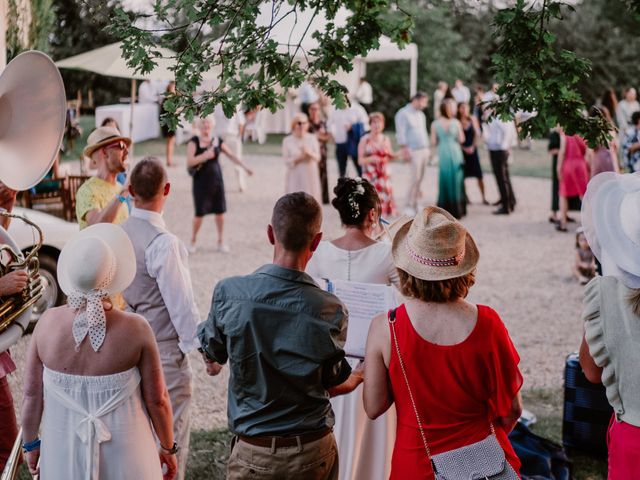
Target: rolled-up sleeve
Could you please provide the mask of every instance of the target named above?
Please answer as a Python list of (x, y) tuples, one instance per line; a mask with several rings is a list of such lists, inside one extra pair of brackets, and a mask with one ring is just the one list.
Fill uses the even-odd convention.
[(226, 363), (228, 359), (228, 353), (226, 343), (226, 336), (223, 330), (223, 326), (219, 324), (219, 318), (216, 314), (216, 296), (218, 292), (217, 287), (214, 291), (210, 311), (207, 319), (198, 326), (197, 330), (197, 334), (201, 347), (205, 353), (210, 359), (222, 364)]

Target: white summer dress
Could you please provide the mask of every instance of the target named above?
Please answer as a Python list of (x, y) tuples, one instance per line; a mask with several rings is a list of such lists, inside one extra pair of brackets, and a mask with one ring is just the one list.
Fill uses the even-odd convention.
[[(363, 384), (351, 393), (332, 398), (331, 403), (335, 416), (334, 432), (338, 446), (339, 460), (339, 479), (344, 480), (386, 480), (389, 476), (396, 431), (396, 412), (393, 404), (384, 415), (373, 421), (367, 417), (363, 404)], [(337, 247), (329, 241), (321, 241), (305, 272), (315, 278), (321, 278), (379, 284), (391, 284), (398, 285), (398, 274), (393, 262), (390, 244), (380, 242), (359, 250), (349, 251)]]
[(101, 376), (81, 376), (62, 373), (45, 368), (43, 373), (44, 395), (44, 408), (41, 432), (42, 440), (40, 466), (42, 480), (67, 480), (72, 479), (99, 480), (161, 480), (162, 474), (158, 453), (149, 418), (144, 407), (140, 387), (140, 374), (137, 368), (114, 374)]

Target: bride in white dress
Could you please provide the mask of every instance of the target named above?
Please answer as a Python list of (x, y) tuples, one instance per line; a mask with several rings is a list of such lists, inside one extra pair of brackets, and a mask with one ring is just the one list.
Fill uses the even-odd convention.
[[(346, 232), (343, 236), (332, 241), (321, 241), (305, 270), (311, 277), (379, 284), (393, 284), (398, 287), (399, 278), (391, 253), (391, 245), (373, 240), (373, 233), (380, 220), (380, 201), (374, 187), (364, 179), (340, 178), (334, 190), (336, 197), (331, 203), (337, 209)], [(395, 440), (395, 409), (389, 409), (384, 415), (373, 421), (368, 418), (363, 408), (363, 386), (361, 385), (349, 394), (333, 397), (331, 403), (335, 416), (334, 432), (339, 451), (339, 479), (344, 480), (385, 480), (389, 477), (391, 457)]]
[[(34, 475), (39, 470), (42, 480), (58, 479), (115, 480), (129, 479), (144, 480), (172, 479), (177, 469), (171, 409), (156, 343), (149, 325), (141, 316), (123, 312), (113, 307), (110, 298), (128, 286), (135, 273), (135, 255), (127, 235), (119, 226), (101, 223), (83, 230), (65, 246), (58, 261), (58, 278), (62, 289), (69, 297), (68, 304), (45, 312), (35, 328), (28, 351), (22, 417), (26, 456), (30, 472)], [(154, 431), (161, 446), (156, 446)]]

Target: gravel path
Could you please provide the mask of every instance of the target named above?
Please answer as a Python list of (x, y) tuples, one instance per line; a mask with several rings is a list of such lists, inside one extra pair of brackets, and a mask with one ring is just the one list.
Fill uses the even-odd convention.
[[(467, 180), (468, 195), (473, 203), (464, 223), (477, 241), (481, 254), (476, 283), (469, 296), (472, 301), (489, 305), (498, 311), (508, 328), (521, 357), (521, 368), (525, 378), (524, 389), (561, 387), (565, 355), (578, 348), (581, 334), (580, 310), (582, 288), (569, 276), (574, 249), (574, 233), (557, 233), (547, 221), (550, 185), (548, 180), (520, 177), (512, 179), (518, 202), (515, 214), (508, 216), (491, 215), (493, 208), (480, 205), (475, 179)], [(249, 191), (238, 193), (234, 169), (225, 164), (228, 210), (225, 237), (231, 249), (231, 254), (215, 253), (215, 233), (213, 218), (206, 218), (200, 235), (198, 252), (191, 256), (190, 265), (197, 304), (204, 320), (209, 309), (213, 287), (218, 280), (233, 275), (248, 273), (271, 260), (271, 249), (266, 237), (266, 229), (274, 202), (284, 191), (284, 167), (278, 157), (254, 156), (246, 158), (255, 175), (249, 179)], [(194, 352), (190, 354), (194, 373), (194, 402), (193, 427), (197, 429), (212, 429), (226, 426), (226, 388), (228, 379), (227, 368), (218, 377), (210, 378), (205, 373), (198, 354)], [(190, 179), (184, 167), (184, 158), (177, 158), (179, 166), (169, 170), (173, 189), (164, 214), (169, 228), (186, 242), (189, 238), (192, 214)], [(25, 350), (29, 338), (25, 337), (11, 350), (19, 369), (10, 379), (18, 408), (21, 400)], [(397, 200), (401, 206), (409, 176), (409, 168), (402, 163), (393, 166), (392, 178)], [(337, 213), (327, 205), (324, 209), (324, 238), (333, 238), (341, 234)], [(435, 203), (437, 192), (437, 167), (428, 167), (425, 183), (425, 203)], [(486, 175), (488, 199), (497, 199), (495, 181), (491, 175)], [(330, 182), (334, 183), (337, 176), (336, 162), (330, 161)]]

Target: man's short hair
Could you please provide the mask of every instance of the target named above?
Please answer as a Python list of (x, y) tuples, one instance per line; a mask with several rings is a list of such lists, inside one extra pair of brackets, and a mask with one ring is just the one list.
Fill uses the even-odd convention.
[(313, 239), (320, 230), (322, 219), (322, 210), (317, 201), (310, 195), (304, 192), (296, 192), (285, 195), (278, 200), (274, 207), (271, 222), (274, 234), (277, 240), (286, 250), (296, 252), (303, 250), (310, 245)]
[(166, 172), (161, 162), (155, 157), (148, 156), (144, 158), (137, 163), (131, 173), (130, 182), (134, 196), (144, 201), (152, 200), (163, 188), (167, 180)]
[(640, 112), (638, 111), (637, 111), (633, 113), (631, 117), (631, 122), (633, 126), (638, 125), (638, 124), (640, 121)]
[(420, 100), (424, 98), (428, 98), (427, 94), (426, 93), (422, 91), (418, 91), (417, 93), (412, 96), (410, 100), (412, 101), (416, 100)]

